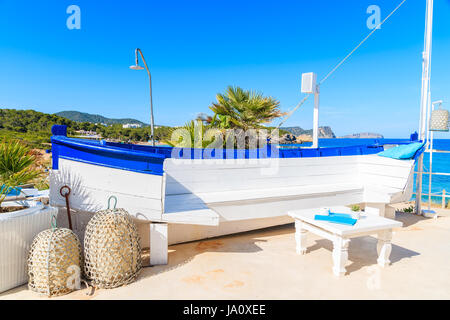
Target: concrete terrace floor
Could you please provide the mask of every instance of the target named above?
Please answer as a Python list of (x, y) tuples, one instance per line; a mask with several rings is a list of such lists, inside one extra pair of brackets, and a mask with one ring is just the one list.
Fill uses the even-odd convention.
[[(54, 299), (255, 299), (450, 299), (450, 210), (439, 210), (441, 215), (438, 220), (428, 219), (405, 213), (397, 213), (397, 220), (402, 221), (405, 226), (395, 230), (391, 257), (392, 265), (384, 269), (377, 266), (376, 241), (375, 237), (365, 237), (353, 239), (350, 244), (346, 276), (338, 278), (332, 275), (331, 242), (309, 234), (308, 253), (303, 256), (295, 254), (294, 226), (289, 225), (208, 240), (170, 246), (169, 265), (144, 268), (136, 282), (124, 287), (109, 290), (99, 289), (90, 297), (85, 289)], [(25, 285), (1, 294), (0, 299), (48, 299), (28, 290)]]

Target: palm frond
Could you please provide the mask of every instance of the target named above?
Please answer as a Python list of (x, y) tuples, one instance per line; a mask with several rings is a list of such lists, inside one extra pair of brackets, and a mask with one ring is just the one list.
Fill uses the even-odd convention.
[(186, 123), (183, 127), (179, 128), (173, 132), (171, 139), (163, 141), (173, 147), (188, 148), (204, 148), (211, 145), (214, 142), (215, 138), (205, 134), (208, 130), (209, 126), (204, 125), (202, 121), (196, 121), (192, 120), (192, 121)]
[(240, 128), (246, 130), (253, 128), (260, 128), (261, 124), (268, 123), (285, 114), (280, 111), (280, 102), (272, 97), (266, 97), (261, 93), (256, 91), (246, 90), (239, 87), (228, 86), (223, 94), (219, 92), (216, 96), (217, 102), (212, 103), (210, 110), (214, 111), (214, 116), (211, 122), (211, 126), (227, 129)]

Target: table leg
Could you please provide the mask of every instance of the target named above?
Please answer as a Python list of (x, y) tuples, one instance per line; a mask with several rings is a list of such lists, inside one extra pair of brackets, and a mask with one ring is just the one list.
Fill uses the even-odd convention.
[(344, 275), (346, 272), (345, 266), (347, 262), (348, 258), (348, 248), (350, 240), (349, 239), (345, 239), (338, 237), (333, 242), (333, 254), (332, 252), (333, 260), (333, 273), (337, 276)]
[(379, 233), (378, 234), (378, 240), (377, 247), (378, 257), (377, 261), (379, 265), (383, 267), (390, 264), (390, 262), (389, 258), (392, 248), (391, 242), (392, 238), (392, 230), (386, 230)]
[(303, 229), (302, 226), (303, 222), (299, 220), (295, 220), (295, 226), (296, 232), (295, 230), (296, 250), (297, 254), (306, 254), (306, 250), (307, 250), (306, 246), (307, 236), (307, 230)]

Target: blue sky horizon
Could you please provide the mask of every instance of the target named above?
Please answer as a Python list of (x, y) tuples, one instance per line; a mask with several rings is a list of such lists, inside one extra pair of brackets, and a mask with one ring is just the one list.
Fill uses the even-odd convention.
[[(350, 0), (343, 3), (329, 0), (305, 1), (167, 1), (163, 3), (150, 1), (90, 1), (84, 0), (58, 1), (44, 0), (39, 2), (0, 0), (0, 108), (32, 109), (49, 113), (70, 110), (99, 114), (113, 118), (134, 118), (149, 123), (148, 81), (146, 73), (129, 70), (128, 66), (134, 63), (134, 48), (141, 47), (152, 73), (155, 122), (162, 125), (181, 125), (194, 118), (198, 112), (211, 113), (208, 107), (229, 84), (262, 92), (279, 100), (283, 111), (290, 111), (304, 96), (300, 91), (301, 73), (315, 71), (321, 80), (369, 31), (366, 22), (370, 15), (366, 11), (370, 5), (379, 5), (382, 19), (399, 4), (402, 0)], [(378, 132), (389, 138), (405, 138), (418, 127), (425, 13), (425, 0), (407, 0), (401, 9), (349, 60), (321, 88), (320, 125), (330, 126), (338, 136), (361, 132)], [(445, 108), (450, 109), (450, 64), (447, 59), (450, 48), (450, 0), (435, 0), (432, 81), (432, 100), (446, 100)], [(300, 126), (307, 129), (312, 127), (313, 100), (309, 101), (286, 122), (284, 126)], [(74, 4), (81, 8), (81, 30), (70, 30), (66, 27), (67, 7)], [(437, 138), (450, 138), (446, 133), (436, 135)]]

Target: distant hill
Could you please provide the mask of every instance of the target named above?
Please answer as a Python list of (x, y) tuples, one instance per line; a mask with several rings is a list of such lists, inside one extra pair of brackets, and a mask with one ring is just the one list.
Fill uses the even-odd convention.
[[(296, 136), (304, 135), (308, 135), (312, 136), (313, 134), (313, 130), (311, 129), (307, 130), (300, 127), (283, 127), (279, 129), (281, 129), (287, 131)], [(326, 126), (322, 127), (319, 127), (319, 138), (336, 138), (336, 137), (330, 126)]]
[(364, 133), (357, 133), (340, 137), (338, 138), (349, 138), (354, 139), (358, 138), (363, 139), (383, 139), (384, 137), (383, 135), (376, 133), (372, 133), (366, 132)]
[[(102, 117), (97, 118), (93, 117), (86, 118), (82, 117), (74, 118), (80, 120), (89, 119), (94, 123), (69, 120), (70, 113), (57, 113), (65, 115), (65, 117), (54, 114), (48, 114), (31, 110), (21, 110), (2, 108), (0, 105), (0, 141), (5, 140), (20, 140), (33, 148), (44, 149), (48, 149), (50, 143), (51, 129), (54, 124), (62, 125), (66, 125), (68, 136), (93, 135), (91, 132), (95, 132), (95, 136), (114, 141), (129, 142), (148, 142), (150, 133), (150, 127), (144, 127), (123, 129), (121, 125), (115, 126), (106, 126), (96, 123), (102, 123), (109, 122), (108, 118)], [(164, 141), (169, 139), (172, 132), (172, 128), (165, 126), (155, 127), (155, 138), (159, 141)], [(127, 123), (143, 123), (133, 119), (119, 119)], [(77, 114), (77, 112), (73, 112), (72, 115)], [(88, 113), (83, 115), (91, 116)]]
[(103, 124), (109, 125), (116, 124), (139, 124), (142, 126), (147, 126), (147, 124), (138, 120), (129, 118), (115, 119), (109, 118), (96, 114), (92, 114), (75, 111), (63, 111), (61, 112), (55, 113), (55, 115), (66, 118), (73, 121), (80, 122), (85, 122)]
[(65, 125), (71, 128), (77, 125), (77, 123), (70, 120), (69, 119), (52, 114), (48, 114), (31, 110), (18, 110), (14, 109), (0, 108), (0, 130), (3, 132), (10, 131), (8, 132), (39, 134), (50, 134), (51, 128), (53, 124)]
[(18, 110), (14, 109), (0, 108), (0, 140), (20, 140), (33, 148), (46, 149), (48, 148), (50, 142), (51, 128), (54, 124), (67, 125), (69, 133), (70, 133), (77, 129), (79, 124), (66, 118), (52, 114), (48, 114), (31, 110)]

